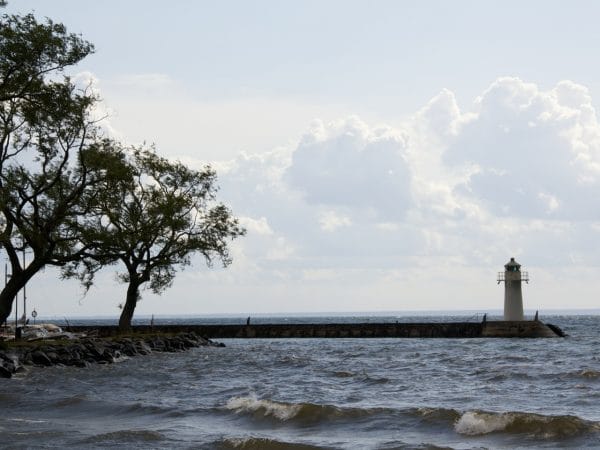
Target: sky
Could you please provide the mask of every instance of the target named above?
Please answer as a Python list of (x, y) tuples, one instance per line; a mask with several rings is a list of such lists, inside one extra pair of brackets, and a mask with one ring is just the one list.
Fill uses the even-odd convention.
[[(531, 282), (523, 287), (525, 309), (599, 308), (600, 270), (600, 127), (596, 111), (600, 103), (600, 27), (600, 3), (591, 1), (322, 1), (121, 1), (11, 0), (4, 12), (48, 17), (95, 44), (96, 51), (71, 71), (80, 82), (92, 82), (101, 97), (106, 131), (126, 143), (155, 143), (159, 153), (199, 169), (209, 162), (219, 175), (219, 199), (232, 208), (249, 233), (231, 244), (232, 266), (208, 268), (200, 257), (178, 274), (173, 287), (159, 297), (144, 290), (136, 314), (230, 314), (442, 310), (496, 310), (503, 307), (503, 286), (496, 283), (497, 273), (512, 256), (529, 272)], [(59, 280), (55, 270), (48, 268), (28, 284), (28, 305), (42, 315), (117, 315), (127, 289), (114, 278), (117, 267), (108, 267), (86, 297), (76, 282)]]

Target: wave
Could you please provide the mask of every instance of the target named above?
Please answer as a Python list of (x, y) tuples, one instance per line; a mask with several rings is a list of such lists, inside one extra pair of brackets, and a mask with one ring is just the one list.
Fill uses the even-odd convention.
[(439, 446), (434, 444), (428, 443), (422, 443), (418, 444), (414, 443), (407, 443), (399, 441), (394, 441), (381, 444), (377, 446), (377, 450), (454, 450), (454, 448), (447, 446)]
[(255, 396), (232, 397), (227, 403), (225, 408), (238, 414), (248, 414), (258, 419), (268, 418), (286, 422), (293, 421), (305, 424), (325, 423), (333, 421), (357, 421), (376, 417), (380, 419), (385, 418), (396, 424), (402, 421), (418, 427), (434, 428), (452, 430), (459, 434), (473, 436), (495, 433), (503, 433), (528, 436), (545, 439), (566, 438), (589, 434), (600, 434), (600, 422), (588, 420), (572, 415), (547, 415), (523, 412), (492, 412), (475, 410), (461, 411), (451, 408), (430, 407), (397, 409), (387, 408), (374, 408), (342, 407), (309, 403), (292, 403), (280, 402), (267, 399), (259, 399)]
[(454, 425), (455, 431), (460, 434), (467, 435), (481, 435), (498, 432), (532, 435), (539, 438), (564, 438), (589, 433), (600, 433), (600, 422), (591, 421), (570, 415), (551, 416), (532, 413), (516, 412), (510, 412), (498, 413), (478, 411), (467, 411), (461, 415)]
[(294, 420), (311, 423), (334, 420), (355, 419), (382, 413), (386, 411), (393, 412), (391, 409), (375, 408), (353, 408), (339, 407), (331, 405), (322, 405), (310, 403), (293, 403), (279, 402), (267, 399), (259, 399), (255, 396), (247, 396), (243, 397), (234, 397), (229, 400), (225, 406), (225, 408), (239, 414), (242, 413), (251, 414), (257, 417), (268, 417), (277, 419), (281, 421), (287, 421)]
[(431, 407), (423, 407), (421, 408), (412, 408), (406, 411), (409, 415), (415, 416), (419, 418), (428, 422), (450, 423), (454, 423), (460, 418), (461, 414), (460, 412), (454, 409), (449, 408)]
[(54, 404), (55, 407), (64, 407), (81, 404), (89, 400), (88, 399), (85, 395), (78, 394), (73, 396), (64, 398), (57, 401)]
[(355, 376), (355, 373), (348, 371), (335, 371), (332, 373), (334, 377), (341, 378), (349, 378)]
[(367, 374), (364, 374), (359, 380), (367, 384), (385, 384), (390, 382), (391, 381), (389, 378), (385, 377), (377, 377), (371, 376)]
[(259, 438), (253, 437), (249, 438), (230, 438), (213, 444), (218, 450), (316, 450), (330, 447), (322, 447), (309, 444), (299, 443), (292, 443), (266, 438)]
[(588, 379), (600, 379), (600, 371), (598, 371), (590, 369), (585, 369), (580, 371), (575, 374), (578, 377)]
[(372, 376), (365, 372), (357, 373), (349, 371), (335, 371), (331, 372), (332, 376), (338, 378), (353, 378), (359, 381), (363, 382), (367, 384), (383, 384), (388, 383), (392, 380), (386, 377), (378, 377)]
[(96, 444), (100, 443), (107, 444), (117, 444), (142, 442), (149, 443), (164, 440), (165, 438), (162, 434), (156, 431), (150, 430), (130, 429), (132, 430), (122, 430), (94, 435), (80, 441), (81, 444)]
[(13, 422), (18, 422), (29, 423), (33, 424), (46, 423), (47, 421), (48, 420), (36, 419), (16, 418), (9, 418), (5, 420), (7, 420)]
[(92, 399), (83, 394), (63, 398), (55, 401), (52, 405), (55, 414), (71, 414), (75, 412), (101, 416), (108, 414), (112, 416), (143, 416), (147, 415), (156, 416), (179, 417), (184, 415), (188, 412), (177, 408), (155, 404), (145, 404), (138, 402), (131, 403), (125, 402), (115, 402)]
[(121, 411), (126, 414), (132, 414), (137, 415), (141, 414), (158, 415), (165, 415), (171, 417), (178, 417), (182, 416), (186, 414), (186, 412), (173, 407), (169, 407), (157, 405), (151, 405), (139, 403), (133, 403), (122, 407)]

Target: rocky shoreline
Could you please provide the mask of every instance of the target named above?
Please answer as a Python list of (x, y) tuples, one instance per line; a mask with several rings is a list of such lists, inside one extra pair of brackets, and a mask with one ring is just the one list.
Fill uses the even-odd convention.
[(213, 346), (224, 347), (223, 343), (216, 343), (191, 332), (172, 335), (149, 335), (102, 338), (85, 337), (61, 342), (43, 341), (12, 344), (4, 349), (0, 349), (0, 378), (10, 378), (13, 374), (26, 370), (25, 366), (36, 366), (40, 367), (55, 366), (64, 366), (87, 367), (93, 364), (108, 364), (116, 362), (126, 357), (132, 357), (142, 355), (147, 355), (153, 352), (178, 352), (201, 346)]

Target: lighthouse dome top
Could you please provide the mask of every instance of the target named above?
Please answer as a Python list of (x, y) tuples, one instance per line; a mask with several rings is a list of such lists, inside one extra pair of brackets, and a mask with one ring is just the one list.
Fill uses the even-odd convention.
[(521, 266), (518, 262), (516, 262), (514, 257), (510, 259), (510, 261), (504, 266), (507, 272), (508, 271), (519, 271)]

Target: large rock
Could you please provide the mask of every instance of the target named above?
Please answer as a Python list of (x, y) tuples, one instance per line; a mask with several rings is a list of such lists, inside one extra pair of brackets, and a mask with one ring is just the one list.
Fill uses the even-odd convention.
[(7, 355), (0, 353), (0, 378), (11, 378), (14, 372), (16, 372), (18, 364), (14, 359)]
[(14, 372), (14, 368), (10, 367), (10, 365), (4, 361), (0, 360), (0, 378), (11, 378)]
[(16, 355), (10, 355), (0, 352), (0, 377), (8, 378), (17, 371), (24, 370), (21, 364), (42, 366), (61, 365), (80, 367), (87, 367), (91, 364), (96, 363), (102, 364), (113, 363), (125, 355), (129, 356), (146, 355), (154, 351), (169, 352), (176, 352), (199, 346), (223, 346), (201, 337), (192, 332), (170, 336), (148, 336), (132, 338), (127, 337), (106, 340), (93, 338), (86, 338), (75, 340), (64, 345), (42, 343), (33, 343), (29, 346), (17, 347), (13, 349)]
[(140, 340), (135, 343), (135, 344), (137, 352), (142, 355), (147, 355), (153, 352), (151, 348), (145, 341), (141, 340)]
[(43, 351), (39, 350), (36, 350), (31, 353), (31, 359), (33, 363), (37, 365), (48, 366), (52, 365), (52, 361)]

